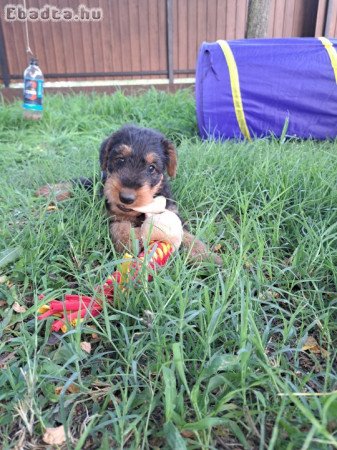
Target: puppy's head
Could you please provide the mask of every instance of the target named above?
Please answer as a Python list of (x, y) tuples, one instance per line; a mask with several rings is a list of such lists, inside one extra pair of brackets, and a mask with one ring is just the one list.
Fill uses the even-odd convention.
[(161, 134), (153, 130), (130, 125), (124, 127), (109, 137), (102, 143), (100, 151), (100, 159), (101, 169), (105, 177), (104, 193), (112, 211), (117, 214), (125, 214), (133, 217), (140, 213), (133, 212), (132, 207), (140, 207), (150, 203), (159, 191), (164, 181), (165, 172), (172, 177), (176, 175), (177, 161), (176, 151), (172, 143)]

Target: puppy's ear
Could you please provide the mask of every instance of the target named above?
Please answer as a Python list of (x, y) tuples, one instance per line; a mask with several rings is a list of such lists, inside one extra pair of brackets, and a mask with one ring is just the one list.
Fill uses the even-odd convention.
[(107, 168), (108, 157), (110, 144), (111, 142), (111, 136), (103, 141), (100, 147), (100, 153), (99, 158), (101, 169), (102, 172), (106, 172)]
[(99, 157), (101, 169), (102, 172), (106, 172), (108, 168), (108, 162), (111, 152), (112, 148), (119, 143), (120, 139), (120, 131), (118, 131), (112, 134), (102, 142), (100, 149), (100, 155)]
[(162, 139), (162, 144), (164, 148), (166, 159), (166, 166), (168, 175), (172, 178), (176, 176), (177, 166), (177, 155), (176, 150), (174, 144), (170, 141), (166, 139)]

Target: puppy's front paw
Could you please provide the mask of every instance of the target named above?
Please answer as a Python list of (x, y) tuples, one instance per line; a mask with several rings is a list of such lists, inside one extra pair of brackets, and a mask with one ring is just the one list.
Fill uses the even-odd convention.
[(191, 261), (202, 262), (214, 262), (217, 266), (222, 266), (223, 264), (222, 258), (218, 255), (212, 252), (208, 249), (207, 248), (203, 248), (197, 244), (193, 245), (189, 252), (189, 258)]
[(207, 260), (214, 262), (216, 265), (221, 266), (223, 265), (223, 261), (221, 257), (217, 254), (213, 252), (210, 252), (209, 255), (209, 259)]
[(188, 251), (188, 259), (193, 262), (213, 262), (218, 265), (222, 265), (223, 264), (222, 260), (220, 256), (210, 251), (208, 247), (201, 241), (194, 236), (184, 230), (183, 240), (183, 244)]
[(126, 251), (132, 253), (133, 249), (133, 241), (136, 240), (140, 241), (141, 237), (140, 227), (133, 227), (130, 222), (124, 221), (119, 222), (112, 222), (110, 225), (110, 232), (111, 238), (113, 242), (115, 250), (119, 253), (122, 253)]

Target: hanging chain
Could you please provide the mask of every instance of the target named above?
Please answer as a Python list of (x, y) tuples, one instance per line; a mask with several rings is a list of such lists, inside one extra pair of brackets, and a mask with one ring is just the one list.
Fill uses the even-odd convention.
[(34, 55), (30, 47), (29, 35), (28, 26), (28, 17), (27, 13), (26, 0), (23, 0), (23, 3), (26, 14), (25, 25), (26, 43), (26, 52), (34, 56)]

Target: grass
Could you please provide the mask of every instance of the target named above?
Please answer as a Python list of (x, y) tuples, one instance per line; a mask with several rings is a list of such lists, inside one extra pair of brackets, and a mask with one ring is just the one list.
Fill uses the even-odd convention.
[[(0, 190), (1, 231), (0, 314), (0, 439), (3, 448), (39, 448), (45, 428), (64, 425), (67, 437), (64, 449), (148, 448), (195, 449), (235, 448), (256, 449), (329, 449), (337, 446), (336, 284), (337, 280), (337, 189), (336, 143), (275, 139), (247, 142), (201, 142), (196, 136), (193, 96), (186, 90), (172, 95), (150, 91), (139, 97), (126, 97), (120, 93), (110, 96), (46, 96), (46, 115), (41, 123), (23, 122), (19, 103), (2, 104), (0, 112), (1, 167)], [(93, 176), (98, 173), (98, 147), (103, 138), (126, 121), (157, 128), (177, 142), (180, 166), (173, 188), (183, 216), (188, 218), (194, 232), (222, 255), (224, 265), (220, 269), (209, 264), (187, 265), (185, 252), (181, 252), (149, 283), (117, 293), (114, 305), (107, 304), (103, 315), (61, 335), (50, 334), (50, 322), (37, 322), (38, 294), (44, 293), (48, 299), (60, 297), (66, 292), (90, 293), (114, 268), (121, 255), (115, 253), (110, 240), (104, 206), (97, 196), (78, 190), (73, 197), (51, 210), (45, 200), (34, 196), (34, 192), (40, 185), (79, 176)], [(308, 350), (302, 350), (309, 337), (315, 337), (317, 345)], [(83, 340), (92, 344), (90, 355), (81, 349)], [(27, 309), (21, 314), (12, 309), (15, 301)]]

